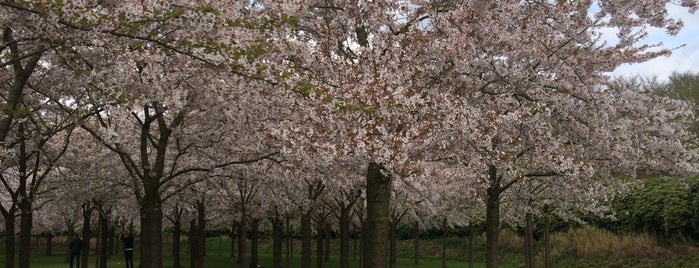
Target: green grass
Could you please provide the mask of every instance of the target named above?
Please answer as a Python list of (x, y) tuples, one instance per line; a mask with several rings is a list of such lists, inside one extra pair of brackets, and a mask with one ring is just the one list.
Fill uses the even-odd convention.
[[(231, 267), (241, 267), (236, 263), (236, 259), (230, 257), (230, 239), (214, 237), (207, 240), (207, 254), (204, 265), (208, 268)], [(67, 268), (66, 253), (62, 243), (55, 242), (53, 256), (46, 256), (42, 250), (44, 245), (37, 245), (31, 256), (31, 267), (50, 268)], [(414, 259), (408, 254), (399, 252), (400, 256), (397, 260), (397, 268), (428, 268), (441, 267), (441, 260), (437, 258), (421, 258), (419, 264), (414, 264)], [(265, 268), (272, 267), (272, 259), (269, 241), (261, 240), (260, 247), (259, 264)], [(330, 260), (323, 265), (324, 268), (339, 268), (339, 254), (334, 244), (331, 250)], [(300, 267), (300, 241), (296, 240), (294, 244), (294, 251), (290, 260), (290, 268)], [(172, 267), (171, 245), (166, 241), (163, 250), (163, 267)], [(125, 267), (122, 254), (119, 252), (108, 259), (108, 267)], [(469, 267), (467, 262), (450, 256), (451, 259), (447, 261), (447, 267)], [(189, 268), (189, 257), (186, 251), (187, 245), (182, 243), (181, 268)], [(351, 248), (350, 257), (350, 267), (359, 267), (358, 256), (354, 258)], [(435, 246), (425, 240), (424, 245), (425, 252), (422, 256), (428, 256), (426, 251), (433, 251)], [(403, 241), (400, 252), (410, 252), (409, 248), (411, 241)], [(96, 259), (94, 254), (90, 254), (89, 268), (94, 268)], [(134, 253), (134, 264), (138, 268), (139, 248)], [(485, 267), (484, 263), (473, 263), (475, 268)], [(315, 268), (316, 255), (312, 255), (312, 267)], [(0, 264), (4, 263), (4, 255), (0, 255)], [(517, 266), (500, 265), (505, 268)], [(285, 254), (282, 261), (286, 259)], [(4, 253), (3, 249), (0, 254)]]

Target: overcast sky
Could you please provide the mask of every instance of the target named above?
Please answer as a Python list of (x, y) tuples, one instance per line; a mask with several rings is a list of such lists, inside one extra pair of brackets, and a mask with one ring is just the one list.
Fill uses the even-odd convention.
[(653, 43), (662, 42), (664, 48), (676, 48), (671, 56), (658, 58), (644, 63), (620, 66), (613, 74), (626, 76), (631, 75), (656, 76), (662, 80), (666, 80), (673, 71), (684, 72), (690, 71), (694, 73), (699, 73), (699, 12), (691, 14), (680, 8), (671, 5), (669, 8), (670, 15), (677, 18), (682, 18), (685, 26), (679, 34), (675, 36), (668, 36), (663, 30), (653, 29), (650, 33), (648, 39), (649, 43)]

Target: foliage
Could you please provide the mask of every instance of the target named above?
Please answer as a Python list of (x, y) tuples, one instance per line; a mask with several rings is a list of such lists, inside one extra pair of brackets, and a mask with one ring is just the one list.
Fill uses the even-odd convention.
[(696, 206), (699, 198), (699, 178), (695, 177), (681, 179), (666, 177), (655, 177), (645, 179), (635, 187), (631, 191), (627, 196), (620, 197), (613, 202), (619, 221), (618, 230), (638, 232), (646, 232), (667, 238), (688, 237), (696, 239), (699, 231), (697, 223), (699, 216)]

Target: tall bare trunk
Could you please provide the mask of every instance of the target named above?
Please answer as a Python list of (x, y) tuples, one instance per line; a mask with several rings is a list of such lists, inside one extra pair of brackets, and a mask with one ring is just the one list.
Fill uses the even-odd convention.
[(444, 218), (442, 224), (442, 235), (441, 252), (441, 256), (442, 268), (447, 268), (446, 263), (447, 255), (446, 257), (447, 237), (448, 229), (447, 220), (448, 219)]
[(174, 268), (179, 268), (181, 265), (181, 258), (180, 254), (181, 248), (181, 239), (182, 227), (181, 218), (178, 217), (174, 222), (173, 220), (173, 232), (172, 236), (173, 243), (172, 247), (173, 265)]
[(250, 242), (251, 240), (250, 247), (250, 262), (252, 263), (259, 264), (259, 225), (261, 221), (260, 219), (255, 219), (251, 221), (250, 232)]
[(5, 224), (5, 239), (4, 237), (5, 245), (5, 268), (14, 268), (15, 256), (15, 218), (14, 211), (10, 211), (13, 212), (6, 215), (3, 211), (3, 213)]
[(340, 268), (349, 268), (349, 242), (350, 220), (350, 208), (341, 208), (340, 213), (339, 219), (340, 231), (339, 229), (340, 235)]
[(317, 225), (316, 246), (316, 268), (323, 268), (323, 255), (324, 257), (323, 235), (325, 226), (321, 223)]
[(51, 256), (53, 255), (52, 252), (53, 242), (52, 240), (54, 236), (53, 233), (49, 232), (45, 234), (46, 244), (45, 253), (47, 256)]
[(247, 232), (247, 226), (246, 222), (248, 221), (246, 211), (244, 208), (241, 213), (241, 216), (239, 228), (239, 236), (238, 255), (240, 266), (242, 268), (246, 268), (247, 262), (246, 256)]
[(154, 193), (146, 190), (146, 194), (143, 197), (141, 208), (141, 228), (142, 228), (140, 244), (141, 251), (140, 260), (140, 268), (162, 268), (162, 218), (163, 220), (162, 209), (159, 194), (156, 187)]
[(31, 234), (33, 217), (32, 208), (31, 202), (23, 200), (19, 202), (19, 207), (21, 212), (20, 217), (19, 257), (19, 268), (30, 268), (31, 239)]
[(473, 238), (474, 234), (473, 232), (473, 228), (470, 224), (468, 227), (468, 255), (468, 260), (469, 268), (473, 268)]
[(108, 229), (108, 220), (106, 216), (104, 211), (100, 211), (98, 220), (100, 227), (98, 248), (99, 250), (98, 259), (98, 263), (97, 268), (107, 268), (107, 256), (108, 246), (109, 246), (107, 242), (109, 234)]
[(287, 216), (286, 221), (286, 238), (287, 236), (286, 245), (286, 253), (287, 251), (285, 262), (285, 266), (283, 267), (290, 267), (290, 259), (293, 252), (291, 228), (291, 220), (289, 216)]
[(197, 265), (197, 257), (200, 255), (196, 252), (199, 250), (197, 246), (197, 239), (198, 241), (197, 232), (196, 220), (192, 219), (190, 220), (189, 233), (189, 241), (190, 263), (190, 267), (193, 268), (198, 268)]
[(199, 200), (196, 202), (197, 214), (197, 246), (198, 250), (197, 251), (197, 257), (196, 259), (197, 263), (197, 267), (202, 268), (204, 267), (204, 256), (206, 256), (206, 235), (205, 231), (206, 227), (206, 214), (204, 200)]
[(498, 267), (498, 247), (500, 227), (499, 228), (500, 218), (499, 212), (500, 206), (500, 195), (501, 191), (500, 186), (500, 180), (497, 174), (497, 170), (495, 166), (489, 164), (489, 185), (486, 194), (486, 219), (485, 223), (486, 225), (486, 268), (494, 268)]
[(387, 268), (388, 232), (389, 227), (390, 205), (392, 182), (391, 178), (381, 164), (373, 162), (368, 165), (366, 192), (367, 216), (367, 225), (364, 248), (364, 267), (379, 268)]
[(550, 217), (548, 208), (544, 208), (544, 221), (545, 219), (544, 226), (544, 267), (546, 268), (550, 268), (551, 266), (551, 257), (550, 259), (551, 245), (550, 234), (551, 226)]
[(230, 247), (230, 257), (233, 258), (236, 256), (235, 251), (236, 247), (235, 246), (237, 240), (236, 237), (236, 233), (238, 229), (237, 224), (238, 223), (234, 223), (232, 227), (231, 225), (231, 231), (229, 236), (231, 244)]
[(413, 246), (414, 264), (416, 264), (416, 265), (420, 263), (420, 238), (419, 234), (420, 230), (419, 228), (419, 224), (416, 222), (414, 225), (414, 237)]
[(312, 245), (311, 238), (311, 212), (309, 211), (302, 214), (301, 219), (301, 234), (302, 238), (301, 245), (301, 268), (311, 268), (311, 249)]
[(396, 268), (397, 254), (397, 222), (391, 221), (389, 224), (389, 267), (392, 268)]
[(89, 255), (90, 249), (91, 227), (91, 218), (92, 212), (94, 208), (92, 204), (88, 203), (84, 203), (80, 206), (82, 207), (83, 221), (82, 239), (83, 241), (82, 245), (81, 258), (82, 258), (81, 263), (81, 268), (89, 268)]
[(326, 225), (324, 229), (324, 260), (325, 262), (329, 262), (330, 248), (330, 230), (329, 226)]
[(275, 268), (282, 263), (282, 254), (283, 232), (283, 222), (279, 214), (272, 218), (272, 248), (272, 265), (271, 267)]
[(525, 232), (524, 246), (525, 252), (525, 268), (535, 268), (535, 254), (534, 248), (533, 225), (533, 213), (526, 213)]

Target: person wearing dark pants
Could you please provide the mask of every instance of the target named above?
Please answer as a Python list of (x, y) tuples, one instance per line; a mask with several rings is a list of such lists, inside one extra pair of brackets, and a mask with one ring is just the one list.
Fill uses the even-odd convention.
[(121, 239), (123, 241), (124, 253), (125, 258), (126, 268), (134, 268), (133, 263), (134, 237), (129, 233), (125, 235), (122, 234)]
[(74, 260), (76, 264), (75, 268), (80, 268), (80, 256), (82, 248), (82, 242), (78, 236), (79, 235), (73, 235), (73, 237), (71, 240), (69, 244), (70, 264), (70, 268), (71, 268), (75, 267), (73, 266)]

